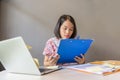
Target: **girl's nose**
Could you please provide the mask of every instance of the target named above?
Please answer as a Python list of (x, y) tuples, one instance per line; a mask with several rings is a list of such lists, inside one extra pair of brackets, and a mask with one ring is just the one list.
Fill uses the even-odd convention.
[(71, 32), (68, 30), (66, 30), (66, 33), (69, 34)]

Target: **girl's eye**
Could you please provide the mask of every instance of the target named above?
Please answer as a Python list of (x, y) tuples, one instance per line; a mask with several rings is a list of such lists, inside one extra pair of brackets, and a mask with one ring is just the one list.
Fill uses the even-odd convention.
[(70, 29), (70, 31), (73, 31), (73, 29)]
[(64, 28), (64, 30), (67, 30), (67, 28)]

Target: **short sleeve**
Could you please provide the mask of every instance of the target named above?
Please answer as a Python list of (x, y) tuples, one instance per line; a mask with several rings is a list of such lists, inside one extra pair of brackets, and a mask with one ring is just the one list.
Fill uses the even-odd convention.
[(57, 47), (56, 47), (53, 39), (49, 39), (46, 43), (43, 53), (43, 55), (47, 55), (56, 54)]

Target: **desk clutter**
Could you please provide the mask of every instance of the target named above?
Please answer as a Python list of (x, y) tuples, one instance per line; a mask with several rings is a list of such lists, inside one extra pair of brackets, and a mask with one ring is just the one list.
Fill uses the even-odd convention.
[(104, 76), (118, 72), (120, 72), (120, 61), (114, 60), (108, 60), (106, 61), (96, 61), (84, 64), (80, 65), (69, 66), (66, 68), (70, 69), (82, 72), (91, 73), (104, 75)]

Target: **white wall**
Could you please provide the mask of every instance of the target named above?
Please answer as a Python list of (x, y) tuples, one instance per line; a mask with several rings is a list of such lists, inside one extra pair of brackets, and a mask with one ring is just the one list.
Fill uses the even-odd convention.
[(60, 15), (64, 14), (68, 14), (72, 15), (75, 19), (77, 24), (78, 30), (78, 35), (80, 35), (82, 39), (83, 38), (92, 38), (95, 40), (94, 43), (88, 52), (86, 56), (86, 60), (89, 61), (97, 60), (114, 59), (119, 59), (120, 53), (120, 49), (119, 51), (120, 45), (120, 39), (119, 35), (120, 31), (120, 9), (119, 11), (120, 4), (119, 6), (120, 1), (118, 0), (46, 0), (3, 0), (2, 3), (2, 11), (1, 9), (2, 15), (2, 19), (1, 23), (2, 27), (2, 39), (5, 39), (18, 36), (22, 36), (27, 44), (31, 45), (33, 47), (30, 51), (33, 56), (39, 58), (41, 65), (43, 61), (43, 57), (42, 52), (45, 45), (45, 43), (50, 37), (54, 36), (53, 31), (54, 28)]

